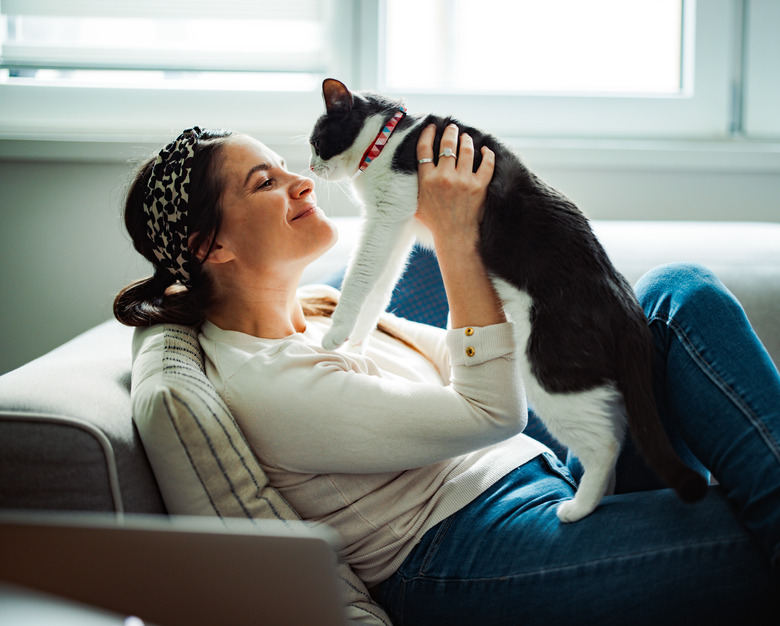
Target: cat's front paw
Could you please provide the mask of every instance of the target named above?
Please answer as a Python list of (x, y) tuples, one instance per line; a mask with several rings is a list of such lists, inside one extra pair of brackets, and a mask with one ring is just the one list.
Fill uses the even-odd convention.
[(334, 324), (330, 330), (324, 336), (321, 343), (322, 347), (326, 350), (335, 350), (344, 344), (349, 337), (349, 331), (345, 328), (338, 325)]
[(583, 505), (575, 499), (571, 499), (560, 504), (557, 509), (557, 515), (560, 521), (564, 523), (570, 523), (575, 522), (589, 515), (594, 509)]

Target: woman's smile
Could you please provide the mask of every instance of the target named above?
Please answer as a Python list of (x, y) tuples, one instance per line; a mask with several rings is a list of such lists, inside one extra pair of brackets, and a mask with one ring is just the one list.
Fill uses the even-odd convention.
[(304, 210), (298, 213), (291, 221), (295, 221), (300, 219), (314, 214), (315, 212), (320, 211), (319, 207), (313, 205), (308, 207), (304, 208)]

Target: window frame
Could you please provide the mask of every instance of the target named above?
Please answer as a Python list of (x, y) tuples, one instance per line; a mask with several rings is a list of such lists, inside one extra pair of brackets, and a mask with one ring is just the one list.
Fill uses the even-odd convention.
[[(248, 133), (297, 140), (321, 109), (321, 97), (316, 89), (309, 91), (290, 91), (251, 89), (215, 89), (176, 85), (140, 87), (136, 86), (48, 83), (44, 81), (16, 79), (12, 82), (0, 82), (0, 139), (67, 140), (77, 138), (96, 141), (158, 140), (179, 129), (197, 124), (214, 127), (228, 127)], [(327, 19), (330, 25), (328, 46), (327, 73), (331, 75), (351, 75), (351, 58), (354, 47), (354, 13), (353, 0), (326, 0)], [(323, 70), (319, 65), (314, 71), (318, 73)]]
[[(473, 125), (488, 127), (501, 136), (604, 138), (612, 137), (698, 139), (720, 139), (727, 136), (731, 119), (731, 54), (737, 42), (734, 21), (736, 8), (733, 0), (708, 0), (704, 2), (683, 0), (683, 49), (684, 67), (681, 95), (602, 95), (470, 94), (453, 92), (444, 94), (427, 93), (421, 90), (397, 93), (383, 84), (381, 47), (375, 54), (376, 70), (369, 68), (362, 76), (364, 84), (389, 94), (404, 97), (411, 110), (440, 111), (451, 113)], [(364, 21), (364, 29), (372, 29), (379, 33), (376, 41), (382, 41), (384, 27), (382, 21), (386, 0), (379, 0), (375, 11)]]
[(780, 57), (780, 40), (777, 35), (780, 24), (780, 4), (775, 0), (750, 0), (747, 4), (744, 26), (745, 43), (744, 56), (740, 70), (744, 79), (743, 107), (739, 131), (743, 136), (756, 139), (780, 139), (780, 75), (777, 68), (777, 61)]
[[(561, 140), (580, 141), (731, 141), (735, 135), (733, 86), (735, 49), (742, 42), (735, 17), (741, 10), (743, 0), (685, 0), (684, 11), (696, 14), (696, 37), (690, 38), (690, 20), (682, 27), (688, 32), (686, 58), (695, 68), (682, 96), (664, 97), (495, 95), (408, 93), (401, 94), (412, 112), (433, 111), (455, 115), (473, 125), (486, 128), (509, 141), (552, 140), (551, 145), (563, 145)], [(304, 92), (176, 88), (98, 87), (4, 83), (0, 85), (0, 139), (13, 140), (104, 142), (157, 142), (192, 124), (228, 127), (255, 135), (274, 145), (287, 145), (303, 153), (310, 126), (323, 109), (319, 89)], [(331, 20), (339, 27), (331, 32), (332, 57), (327, 73), (342, 79), (352, 88), (383, 90), (381, 71), (383, 40), (382, 15), (385, 1), (331, 0)], [(777, 138), (780, 132), (757, 125), (765, 138)], [(745, 108), (747, 120), (757, 119), (749, 106)]]

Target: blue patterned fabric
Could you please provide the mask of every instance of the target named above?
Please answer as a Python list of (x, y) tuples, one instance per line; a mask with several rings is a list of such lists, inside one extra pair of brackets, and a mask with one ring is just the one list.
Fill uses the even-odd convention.
[[(448, 306), (444, 287), (435, 253), (419, 245), (415, 245), (404, 273), (396, 286), (390, 303), (387, 310), (399, 317), (444, 328), (447, 322)], [(340, 290), (345, 271), (341, 270), (325, 282)]]
[(397, 316), (443, 328), (446, 327), (449, 310), (445, 291), (437, 259), (434, 252), (416, 244), (413, 250), (407, 267), (393, 294), (388, 310)]

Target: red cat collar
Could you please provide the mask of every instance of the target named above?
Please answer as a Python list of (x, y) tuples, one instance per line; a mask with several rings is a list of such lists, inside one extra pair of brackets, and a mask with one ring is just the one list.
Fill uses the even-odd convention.
[(363, 172), (374, 159), (380, 154), (400, 120), (406, 115), (406, 108), (400, 107), (393, 117), (380, 131), (370, 146), (365, 152), (359, 164), (358, 173)]

